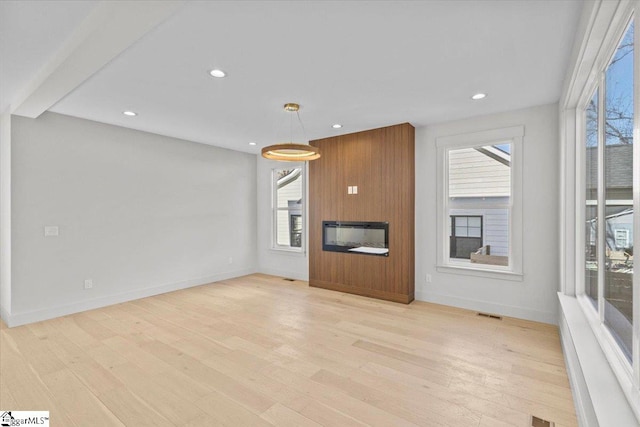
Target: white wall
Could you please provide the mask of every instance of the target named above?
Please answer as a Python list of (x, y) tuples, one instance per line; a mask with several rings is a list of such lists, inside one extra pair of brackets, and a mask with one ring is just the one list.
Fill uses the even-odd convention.
[[(550, 323), (557, 323), (557, 297), (559, 270), (559, 230), (557, 214), (559, 210), (559, 174), (558, 107), (554, 104), (425, 127), (416, 129), (416, 299)], [(524, 223), (523, 260), (523, 281), (515, 281), (440, 272), (436, 271), (436, 220), (437, 210), (436, 137), (446, 136), (509, 127), (524, 124), (523, 219)], [(426, 274), (431, 274), (432, 283), (426, 283)]]
[[(272, 249), (272, 169), (287, 167), (286, 163), (264, 159), (259, 156), (257, 162), (257, 225), (258, 229), (257, 242), (258, 272), (302, 280), (308, 280), (308, 223), (303, 223), (304, 232), (303, 243), (304, 253), (278, 250)], [(308, 167), (303, 168), (305, 187), (305, 192), (303, 196), (304, 211), (303, 222), (308, 220), (308, 205), (306, 198), (308, 191)]]
[(0, 316), (6, 323), (11, 313), (11, 116), (8, 110), (0, 116)]
[[(14, 116), (12, 125), (13, 233), (13, 271), (11, 324), (15, 325), (163, 292), (254, 272), (256, 264), (256, 156), (46, 112), (36, 120)], [(44, 237), (43, 229), (46, 225), (59, 227), (59, 237)], [(84, 279), (93, 279), (93, 289), (83, 290)]]

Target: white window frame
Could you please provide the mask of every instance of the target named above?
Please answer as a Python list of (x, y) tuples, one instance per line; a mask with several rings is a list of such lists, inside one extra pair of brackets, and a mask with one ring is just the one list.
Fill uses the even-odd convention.
[[(585, 192), (585, 129), (586, 123), (585, 110), (595, 91), (599, 87), (598, 104), (598, 119), (599, 145), (604, 143), (604, 103), (606, 98), (605, 81), (605, 74), (631, 19), (635, 19), (634, 48), (634, 147), (633, 152), (634, 164), (640, 164), (640, 49), (640, 1), (626, 1), (624, 7), (620, 7), (615, 14), (610, 29), (602, 42), (601, 48), (578, 100), (575, 112), (575, 189), (576, 193), (575, 238), (575, 291), (576, 297), (614, 373), (637, 416), (640, 412), (638, 401), (640, 393), (640, 270), (634, 265), (633, 284), (633, 328), (632, 359), (631, 364), (604, 322), (604, 298), (600, 298), (604, 291), (604, 272), (599, 269), (598, 286), (598, 304), (596, 308), (585, 292), (585, 241), (584, 230), (586, 197)], [(640, 219), (640, 173), (636, 169), (633, 180), (634, 234), (634, 248), (640, 245)], [(599, 216), (603, 216), (606, 203), (604, 199), (604, 176), (601, 172), (604, 166), (603, 156), (599, 154), (598, 165), (598, 186)], [(604, 242), (604, 227), (598, 227), (598, 242)], [(565, 284), (565, 292), (571, 291)], [(604, 245), (600, 250), (603, 257)]]
[[(437, 153), (437, 174), (438, 178), (437, 193), (437, 204), (438, 208), (437, 223), (437, 271), (448, 273), (465, 274), (484, 277), (518, 281), (523, 281), (523, 262), (522, 255), (523, 251), (522, 192), (524, 125), (476, 132), (464, 134), (438, 137), (436, 141)], [(500, 206), (509, 210), (509, 266), (504, 266), (473, 264), (449, 258), (449, 198), (448, 194), (449, 188), (448, 182), (449, 170), (449, 151), (457, 149), (491, 145), (507, 144), (511, 144), (511, 196), (508, 206)], [(495, 208), (495, 205), (488, 205), (487, 208)]]
[[(280, 167), (274, 167), (271, 171), (271, 200), (272, 204), (271, 209), (271, 250), (294, 254), (306, 254), (307, 221), (306, 202), (306, 176), (307, 172), (306, 163), (293, 163), (288, 163)], [(296, 169), (301, 168), (300, 178), (301, 180), (301, 212), (302, 226), (301, 247), (294, 247), (287, 245), (281, 245), (277, 243), (277, 214), (278, 210), (286, 210), (283, 208), (278, 208), (277, 203), (277, 175), (280, 170)]]

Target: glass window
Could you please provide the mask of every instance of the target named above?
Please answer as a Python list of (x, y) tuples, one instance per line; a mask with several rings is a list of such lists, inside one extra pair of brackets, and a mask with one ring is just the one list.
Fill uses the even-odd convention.
[(518, 281), (523, 280), (522, 257), (523, 230), (522, 152), (524, 132), (524, 125), (440, 137), (436, 139), (438, 166), (437, 267), (438, 271), (465, 270), (464, 274)]
[(620, 228), (620, 237), (633, 229), (633, 116), (633, 85), (634, 27), (631, 23), (620, 43), (605, 73), (605, 134), (604, 165), (606, 212), (606, 269), (604, 289), (605, 306), (604, 317), (605, 323), (620, 342), (623, 349), (630, 359), (632, 346), (633, 300), (633, 248), (628, 247), (628, 240), (625, 235), (624, 246), (613, 231)]
[[(583, 39), (590, 47), (584, 50), (594, 52), (593, 57), (583, 56), (579, 67), (583, 77), (574, 77), (571, 97), (564, 97), (565, 106), (569, 107), (579, 98), (581, 112), (575, 117), (580, 126), (575, 146), (579, 161), (576, 165), (575, 183), (580, 200), (578, 215), (584, 229), (576, 237), (575, 291), (596, 337), (611, 368), (635, 414), (640, 414), (640, 290), (640, 279), (634, 265), (635, 251), (640, 243), (640, 219), (637, 215), (640, 208), (640, 150), (638, 138), (640, 134), (640, 112), (635, 108), (639, 105), (640, 73), (635, 45), (639, 37), (634, 31), (640, 20), (638, 13), (639, 0), (620, 3), (613, 14), (595, 12), (603, 26), (597, 36), (591, 34)], [(570, 199), (567, 205), (566, 243), (567, 255), (564, 262), (566, 270), (564, 294), (572, 295), (573, 274), (571, 270), (573, 251), (572, 239), (575, 225), (571, 220), (572, 207)], [(566, 112), (567, 140), (573, 139), (571, 134), (573, 118), (569, 108)], [(570, 146), (566, 152), (565, 171), (570, 173), (573, 167)], [(571, 196), (573, 177), (567, 176), (566, 195)]]
[(274, 189), (274, 248), (285, 249), (302, 249), (303, 222), (302, 216), (303, 208), (303, 169), (299, 167), (283, 169), (273, 169)]
[(290, 245), (293, 247), (301, 247), (302, 243), (302, 218), (301, 214), (296, 214), (294, 213), (290, 215), (290, 228), (289, 226), (290, 234)]
[(451, 258), (471, 259), (471, 254), (481, 249), (482, 245), (482, 216), (451, 216), (450, 254)]
[[(584, 292), (600, 311), (600, 319), (611, 333), (627, 359), (631, 362), (633, 351), (633, 332), (634, 214), (634, 142), (633, 138), (634, 118), (634, 24), (630, 22), (602, 76), (602, 82), (585, 109), (585, 218), (586, 222), (585, 237), (585, 287)], [(598, 182), (604, 182), (603, 188), (599, 188)]]
[(451, 223), (449, 245), (449, 258), (458, 260), (465, 259), (474, 264), (482, 264), (494, 266), (508, 266), (510, 249), (510, 216), (512, 181), (511, 144), (506, 142), (493, 145), (483, 145), (452, 149), (448, 150), (448, 198), (447, 203), (448, 213)]
[(585, 163), (585, 191), (585, 286), (585, 293), (597, 310), (598, 288), (598, 252), (597, 248), (598, 230), (598, 156), (599, 126), (598, 121), (599, 99), (598, 90), (596, 90), (587, 107), (585, 117), (586, 130)]

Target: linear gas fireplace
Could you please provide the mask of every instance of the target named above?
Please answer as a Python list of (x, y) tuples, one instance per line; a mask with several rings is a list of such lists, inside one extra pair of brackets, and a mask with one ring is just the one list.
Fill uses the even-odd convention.
[(353, 222), (331, 221), (323, 221), (323, 250), (326, 251), (356, 253), (381, 256), (388, 256), (389, 252), (389, 226), (388, 222)]

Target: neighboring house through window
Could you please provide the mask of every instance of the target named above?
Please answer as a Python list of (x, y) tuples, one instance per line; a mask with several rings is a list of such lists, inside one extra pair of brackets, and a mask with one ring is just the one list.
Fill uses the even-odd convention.
[(457, 258), (470, 259), (470, 255), (481, 249), (482, 245), (482, 216), (451, 216), (450, 258)]
[(273, 243), (272, 248), (277, 249), (302, 251), (303, 243), (303, 194), (304, 184), (302, 167), (285, 168), (273, 169)]
[(290, 245), (293, 247), (302, 247), (302, 215), (298, 213), (294, 213), (291, 209), (290, 211), (290, 223), (289, 227), (290, 235)]
[(616, 229), (615, 232), (615, 245), (617, 249), (625, 249), (629, 248), (629, 230), (624, 230)]

